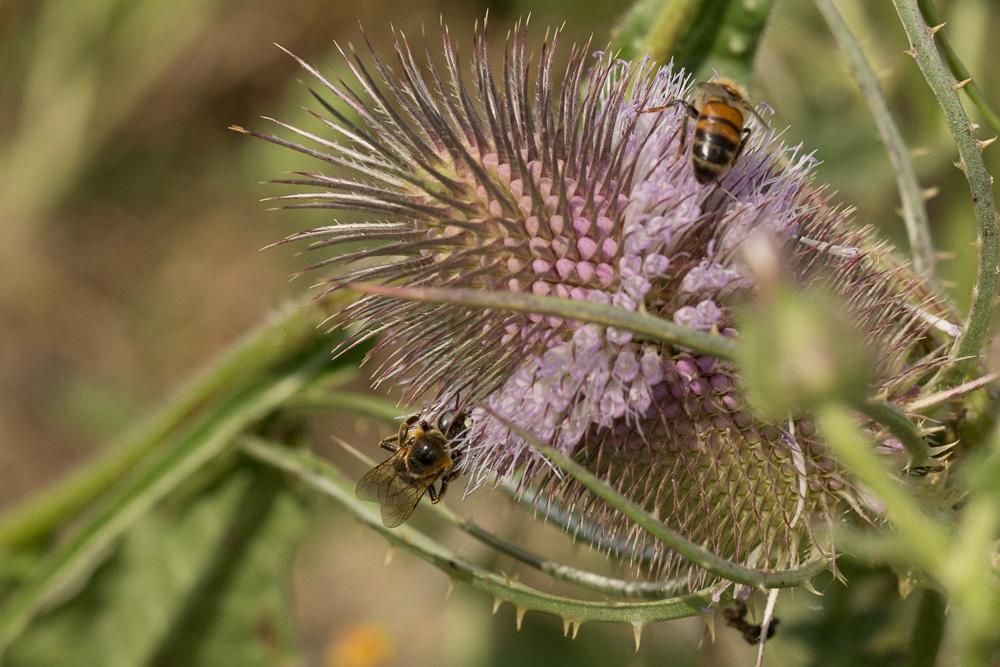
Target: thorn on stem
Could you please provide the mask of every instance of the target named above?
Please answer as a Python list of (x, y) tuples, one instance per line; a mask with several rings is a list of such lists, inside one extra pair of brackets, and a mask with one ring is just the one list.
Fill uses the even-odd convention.
[(526, 608), (518, 606), (517, 605), (515, 613), (515, 618), (516, 630), (519, 631), (521, 630), (523, 624), (523, 620), (526, 612)]
[(959, 90), (963, 88), (972, 81), (972, 76), (962, 80), (956, 83), (952, 86), (955, 91)]
[(925, 201), (932, 199), (940, 194), (940, 188), (936, 186), (932, 186), (922, 190), (921, 193), (922, 199)]
[(991, 145), (997, 141), (1000, 136), (995, 136), (985, 140), (978, 141), (978, 143), (980, 150), (984, 150)]
[(929, 28), (932, 37), (936, 34), (947, 25), (947, 20), (935, 26)]
[(633, 631), (633, 635), (635, 644), (635, 651), (638, 652), (641, 644), (642, 634), (644, 627), (644, 623), (640, 622), (632, 622)]

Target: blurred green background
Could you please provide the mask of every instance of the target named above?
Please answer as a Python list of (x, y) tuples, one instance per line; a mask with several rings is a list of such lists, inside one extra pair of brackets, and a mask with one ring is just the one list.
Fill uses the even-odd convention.
[[(290, 284), (286, 277), (306, 262), (287, 248), (258, 252), (260, 247), (324, 217), (267, 213), (257, 200), (273, 191), (259, 181), (310, 165), (304, 157), (224, 130), (231, 123), (262, 127), (262, 113), (310, 126), (300, 106), (311, 104), (299, 70), (272, 42), (281, 43), (307, 60), (338, 70), (332, 40), (359, 42), (361, 22), (376, 46), (388, 44), (390, 24), (412, 36), (435, 32), (441, 15), (466, 50), (474, 22), (488, 11), (496, 43), (516, 18), (532, 13), (533, 36), (540, 41), (545, 27), (566, 21), (567, 42), (594, 34), (599, 45), (628, 4), (625, 0), (503, 0), (496, 2), (432, 1), (341, 3), (312, 0), (8, 0), (0, 3), (0, 431), (0, 508), (8, 507), (86, 460), (276, 305), (306, 289), (306, 280)], [(575, 644), (564, 638), (558, 620), (531, 614), (516, 634), (512, 608), (490, 616), (491, 601), (461, 587), (446, 601), (447, 577), (403, 553), (384, 568), (384, 542), (331, 511), (318, 522), (297, 559), (296, 600), (300, 639), (314, 665), (527, 665), (555, 659), (582, 665), (744, 665), (753, 653), (735, 633), (720, 631), (720, 642), (709, 642), (703, 621), (689, 620), (649, 628), (636, 654), (629, 627), (584, 626)], [(869, 114), (812, 2), (779, 0), (761, 47), (754, 96), (775, 107), (775, 126), (789, 126), (785, 140), (817, 149), (819, 182), (830, 184), (843, 202), (858, 206), (857, 221), (878, 226), (886, 238), (905, 245), (894, 178)], [(970, 242), (976, 237), (967, 186), (952, 163), (957, 157), (941, 115), (912, 60), (902, 54), (906, 41), (888, 2), (839, 1), (841, 11), (864, 43), (915, 159), (923, 186), (941, 191), (928, 203), (934, 235), (945, 257), (940, 270), (964, 308), (974, 270)], [(856, 569), (850, 596), (831, 583), (820, 598), (800, 591), (783, 595), (777, 608), (783, 627), (767, 648), (771, 664), (859, 664), (860, 655), (889, 664), (905, 644), (912, 603), (896, 604), (896, 579), (888, 572)], [(993, 104), (1000, 107), (1000, 73), (990, 39), (1000, 28), (1000, 6), (990, 0), (940, 1), (949, 37)], [(335, 432), (362, 443), (382, 435), (369, 423), (327, 419), (315, 428), (318, 449), (332, 451), (326, 433)], [(531, 527), (518, 512), (493, 518), (500, 531), (568, 549), (553, 529)], [(487, 493), (467, 504), (473, 516), (493, 515), (500, 499)], [(986, 153), (994, 174), (1000, 166), (1000, 147)]]

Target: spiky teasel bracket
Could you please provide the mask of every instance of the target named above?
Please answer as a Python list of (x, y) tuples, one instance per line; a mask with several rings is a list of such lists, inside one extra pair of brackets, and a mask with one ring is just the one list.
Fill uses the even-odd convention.
[[(252, 133), (332, 165), (337, 173), (305, 172), (279, 182), (308, 190), (274, 197), (284, 207), (354, 211), (368, 219), (324, 226), (286, 238), (324, 252), (360, 242), (369, 245), (323, 259), (310, 269), (339, 268), (320, 282), (322, 294), (361, 284), (368, 293), (343, 311), (333, 325), (362, 325), (353, 342), (378, 336), (376, 382), (393, 384), (428, 415), (457, 406), (472, 413), (472, 426), (459, 444), (472, 488), (518, 472), (522, 491), (531, 488), (599, 526), (598, 545), (632, 544), (632, 566), (641, 577), (689, 580), (692, 590), (718, 583), (720, 576), (670, 546), (537, 451), (523, 432), (612, 485), (616, 492), (694, 544), (739, 567), (769, 572), (793, 568), (826, 546), (823, 524), (837, 519), (843, 507), (860, 508), (858, 496), (807, 418), (771, 423), (749, 409), (729, 353), (739, 339), (733, 308), (754, 293), (756, 280), (742, 258), (743, 243), (763, 231), (782, 244), (789, 274), (801, 288), (822, 285), (844, 302), (867, 346), (875, 351), (874, 391), (892, 401), (941, 361), (933, 354), (934, 320), (947, 314), (916, 276), (884, 261), (890, 250), (850, 224), (849, 212), (835, 207), (811, 181), (813, 155), (780, 144), (777, 131), (757, 131), (719, 188), (699, 185), (681, 148), (682, 109), (646, 115), (639, 111), (688, 94), (689, 75), (648, 61), (627, 63), (574, 46), (564, 67), (555, 66), (559, 31), (550, 33), (532, 64), (523, 25), (508, 37), (500, 76), (490, 66), (485, 28), (475, 34), (470, 83), (465, 82), (448, 29), (442, 28), (443, 65), (418, 64), (405, 37), (397, 34), (392, 67), (371, 48), (370, 65), (352, 49), (341, 51), (355, 83), (334, 82), (297, 57), (332, 102), (315, 93), (325, 113), (315, 116), (333, 139), (274, 121), (295, 139)], [(523, 305), (535, 297), (568, 305), (561, 313)], [(580, 312), (589, 308), (611, 314), (604, 318)]]

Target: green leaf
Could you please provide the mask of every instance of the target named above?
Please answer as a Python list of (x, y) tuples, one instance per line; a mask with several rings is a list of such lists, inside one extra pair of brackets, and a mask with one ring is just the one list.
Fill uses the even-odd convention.
[(288, 490), (281, 476), (263, 466), (255, 474), (253, 487), (244, 500), (245, 505), (230, 527), (225, 542), (199, 586), (188, 599), (186, 607), (157, 658), (156, 665), (184, 665), (190, 667), (281, 665), (288, 664), (294, 649), (294, 634), (291, 626), (292, 614), (288, 587), (292, 554), (306, 525), (301, 499)]
[[(116, 667), (147, 665), (166, 647), (183, 646), (187, 651), (183, 660), (158, 661), (162, 664), (277, 665), (276, 655), (288, 633), (280, 632), (284, 616), (281, 568), (288, 562), (289, 550), (303, 529), (299, 500), (283, 488), (276, 474), (258, 466), (244, 466), (231, 471), (194, 496), (155, 509), (132, 528), (83, 589), (62, 605), (35, 621), (10, 650), (8, 663), (12, 667), (27, 667), (70, 664)], [(195, 651), (206, 657), (205, 647), (226, 659), (195, 660)]]
[[(318, 337), (310, 346), (285, 363), (262, 372), (261, 376), (209, 409), (186, 433), (158, 456), (150, 458), (129, 478), (123, 482), (71, 537), (47, 555), (34, 570), (29, 578), (0, 604), (0, 654), (20, 633), (36, 613), (65, 591), (90, 574), (124, 533), (161, 500), (207, 466), (218, 462), (233, 446), (234, 438), (336, 366), (329, 361), (328, 342)], [(346, 363), (342, 357), (337, 364)]]

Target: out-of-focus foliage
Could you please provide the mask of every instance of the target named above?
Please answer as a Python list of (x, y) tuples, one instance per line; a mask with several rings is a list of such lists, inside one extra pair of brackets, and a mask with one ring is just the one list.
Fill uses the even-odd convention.
[(27, 667), (60, 664), (70, 655), (77, 664), (117, 666), (140, 665), (158, 661), (162, 664), (208, 665), (229, 664), (263, 665), (280, 663), (282, 656), (293, 652), (289, 623), (287, 568), (291, 565), (291, 549), (304, 528), (300, 503), (273, 471), (247, 467), (228, 474), (226, 479), (201, 480), (197, 488), (170, 501), (142, 519), (95, 574), (85, 590), (73, 596), (71, 602), (42, 617), (10, 649), (9, 662)]
[[(443, 16), (466, 49), (472, 25), (489, 7), (491, 30), (505, 31), (517, 17), (531, 12), (533, 27), (566, 22), (567, 37), (604, 44), (627, 1), (501, 0), (495, 3), (409, 3), (404, 14), (391, 2), (89, 0), (85, 2), (10, 0), (0, 5), (0, 267), (0, 504), (8, 507), (97, 454), (106, 443), (283, 298), (302, 290), (284, 277), (302, 264), (282, 251), (255, 252), (296, 227), (326, 221), (322, 215), (270, 218), (252, 200), (266, 193), (254, 181), (304, 164), (285, 151), (239, 139), (223, 128), (268, 112), (297, 124), (307, 97), (294, 64), (270, 42), (278, 42), (314, 62), (336, 63), (331, 40), (360, 42), (359, 19), (377, 47), (387, 42), (389, 22), (415, 36)], [(695, 651), (706, 630), (698, 619), (650, 627), (636, 656), (628, 628), (586, 625), (576, 643), (562, 638), (557, 620), (530, 614), (519, 634), (509, 605), (490, 617), (488, 601), (462, 589), (446, 601), (446, 578), (404, 554), (383, 570), (384, 543), (339, 517), (316, 523), (296, 562), (295, 642), (282, 615), (281, 566), (302, 530), (297, 498), (275, 488), (269, 474), (243, 470), (189, 505), (182, 496), (147, 516), (113, 549), (86, 589), (38, 622), (9, 655), (10, 664), (169, 664), (278, 664), (291, 642), (315, 664), (510, 665), (558, 660), (580, 664), (743, 664), (752, 650), (725, 628)], [(859, 208), (858, 218), (905, 247), (892, 172), (870, 117), (812, 3), (779, 1), (760, 47), (754, 96), (776, 109), (770, 123), (818, 152), (819, 176)], [(944, 193), (928, 201), (935, 240), (946, 255), (939, 268), (965, 308), (974, 271), (972, 209), (943, 120), (913, 62), (900, 54), (907, 44), (889, 3), (844, 0), (838, 3), (875, 65), (926, 187)], [(892, 664), (907, 651), (914, 601), (899, 601), (891, 573), (844, 565), (850, 588), (831, 583), (820, 598), (799, 592), (778, 602), (782, 628), (767, 649), (774, 664)], [(941, 3), (953, 44), (995, 107), (1000, 105), (1000, 71), (994, 65), (992, 37), (1000, 28), (1000, 7), (990, 0)], [(551, 530), (515, 514), (496, 516), (488, 496), (484, 513), (498, 532), (553, 543), (551, 557), (578, 555)], [(315, 440), (325, 447), (330, 432), (371, 443), (384, 433), (362, 419), (325, 417), (315, 428)], [(0, 596), (27, 573), (47, 544), (0, 556)], [(1000, 148), (986, 154), (993, 173), (1000, 171)], [(220, 532), (219, 516), (239, 520)]]

